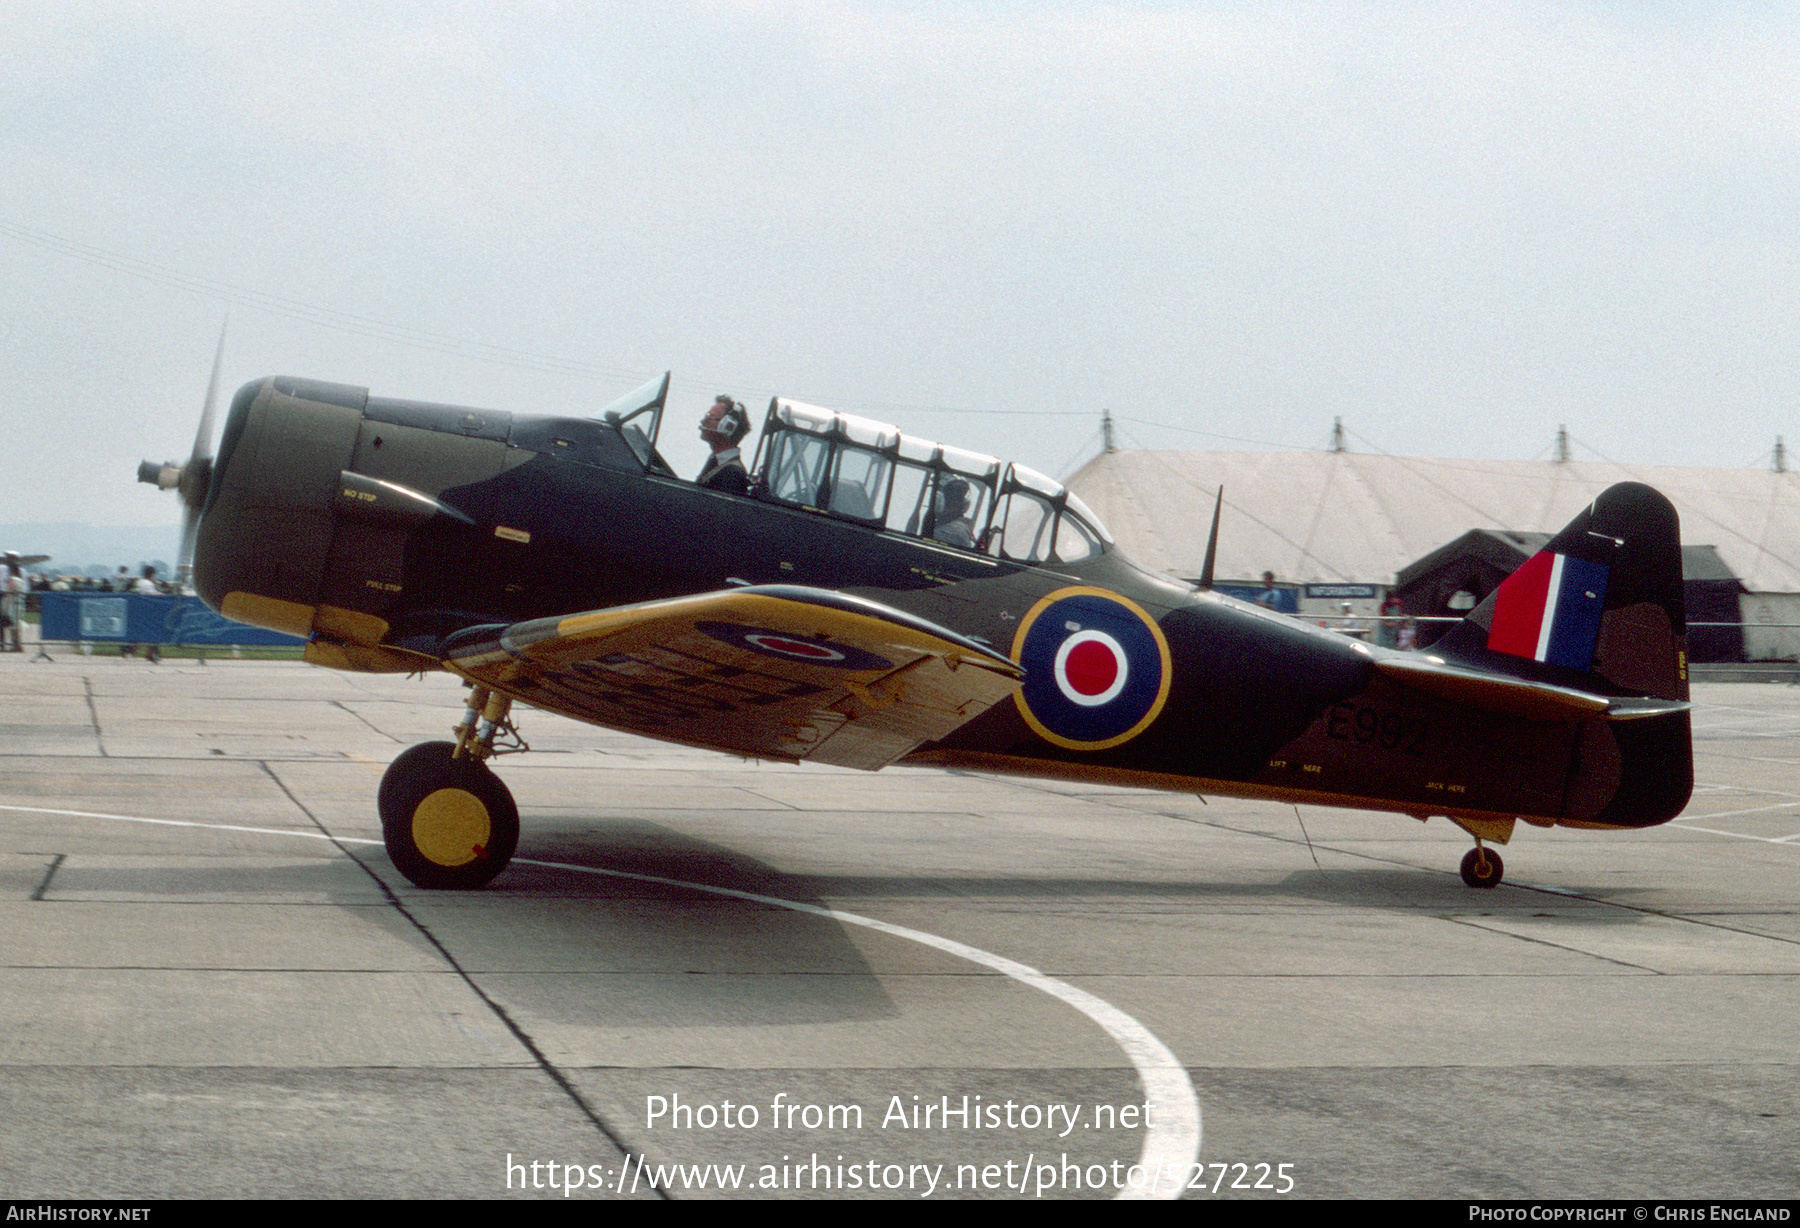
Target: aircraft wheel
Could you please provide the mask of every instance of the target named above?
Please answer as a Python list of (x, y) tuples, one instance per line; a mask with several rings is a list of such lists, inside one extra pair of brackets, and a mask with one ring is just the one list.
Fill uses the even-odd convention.
[(378, 801), (386, 848), (394, 865), (415, 885), (429, 889), (472, 889), (486, 884), (506, 867), (515, 851), (520, 830), (516, 806), (507, 788), (483, 762), (453, 758), (454, 744), (432, 741), (409, 748), (393, 761), (379, 786)]
[(1461, 863), (1461, 875), (1465, 884), (1472, 888), (1494, 888), (1501, 882), (1504, 872), (1503, 862), (1496, 851), (1482, 847), (1477, 847), (1466, 854)]

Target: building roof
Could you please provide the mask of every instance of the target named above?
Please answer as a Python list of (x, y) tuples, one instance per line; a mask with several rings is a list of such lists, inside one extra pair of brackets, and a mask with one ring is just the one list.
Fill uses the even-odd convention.
[(1489, 529), (1472, 529), (1426, 555), (1397, 570), (1394, 581), (1396, 587), (1403, 587), (1416, 577), (1433, 572), (1453, 560), (1472, 556), (1492, 565), (1498, 571), (1506, 573), (1515, 569), (1527, 558), (1542, 548), (1552, 538), (1548, 532), (1523, 532)]
[(1710, 545), (1752, 592), (1800, 592), (1800, 474), (1756, 469), (1708, 469), (1655, 466), (1626, 467), (1594, 461), (1488, 461), (1399, 457), (1349, 452), (1183, 452), (1146, 450), (1103, 453), (1077, 471), (1066, 483), (1101, 516), (1126, 553), (1147, 566), (1188, 577), (1200, 575), (1214, 495), (1225, 487), (1216, 576), (1251, 581), (1268, 569), (1283, 581), (1353, 581), (1391, 583), (1397, 572), (1472, 529), (1545, 534), (1558, 530), (1601, 491), (1619, 481), (1641, 481), (1662, 491), (1680, 512), (1683, 543)]
[[(1547, 532), (1521, 532), (1481, 529), (1473, 529), (1420, 559), (1397, 571), (1393, 587), (1402, 589), (1458, 560), (1472, 557), (1487, 563), (1500, 573), (1509, 573), (1549, 543), (1553, 535)], [(1681, 549), (1683, 581), (1731, 584), (1736, 592), (1737, 579), (1711, 545), (1684, 545)]]

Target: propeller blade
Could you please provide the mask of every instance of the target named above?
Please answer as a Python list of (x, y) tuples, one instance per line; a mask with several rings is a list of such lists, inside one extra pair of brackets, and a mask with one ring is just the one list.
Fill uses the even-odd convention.
[(177, 558), (176, 570), (178, 580), (185, 586), (192, 569), (199, 518), (198, 509), (189, 507), (184, 510), (182, 531)]
[(215, 415), (220, 372), (228, 322), (228, 315), (222, 326), (205, 400), (202, 416), (198, 427), (192, 452), (192, 458), (210, 458), (212, 454), (213, 422)]
[(190, 456), (184, 464), (143, 462), (138, 471), (139, 481), (178, 491), (183, 503), (183, 521), (177, 561), (177, 576), (184, 586), (192, 567), (200, 516), (210, 485), (213, 467), (213, 439), (223, 354), (229, 320), (228, 316), (222, 325), (201, 417)]
[[(214, 425), (218, 396), (218, 386), (228, 322), (228, 317), (222, 326), (201, 418), (190, 457), (180, 470), (179, 488), (190, 517), (195, 516), (204, 502), (210, 483), (212, 467)], [(184, 538), (191, 536), (184, 527)]]

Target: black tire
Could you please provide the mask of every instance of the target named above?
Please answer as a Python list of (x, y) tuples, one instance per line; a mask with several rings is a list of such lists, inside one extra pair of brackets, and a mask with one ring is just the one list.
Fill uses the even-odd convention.
[(425, 889), (471, 889), (485, 885), (507, 866), (516, 849), (520, 829), (516, 805), (504, 784), (480, 761), (453, 758), (454, 744), (433, 741), (412, 747), (393, 760), (378, 789), (378, 805), (386, 847), (394, 866), (414, 884)]
[(1498, 853), (1491, 849), (1477, 848), (1469, 851), (1461, 862), (1461, 875), (1464, 881), (1470, 888), (1491, 889), (1500, 884), (1504, 874), (1504, 864)]

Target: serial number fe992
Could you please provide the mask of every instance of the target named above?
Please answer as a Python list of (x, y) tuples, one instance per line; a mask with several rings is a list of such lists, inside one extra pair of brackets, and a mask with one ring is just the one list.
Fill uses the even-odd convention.
[(1345, 702), (1333, 705), (1324, 716), (1326, 735), (1335, 740), (1378, 746), (1383, 749), (1414, 755), (1422, 755), (1427, 726), (1424, 719), (1393, 710), (1383, 710), (1367, 705)]

